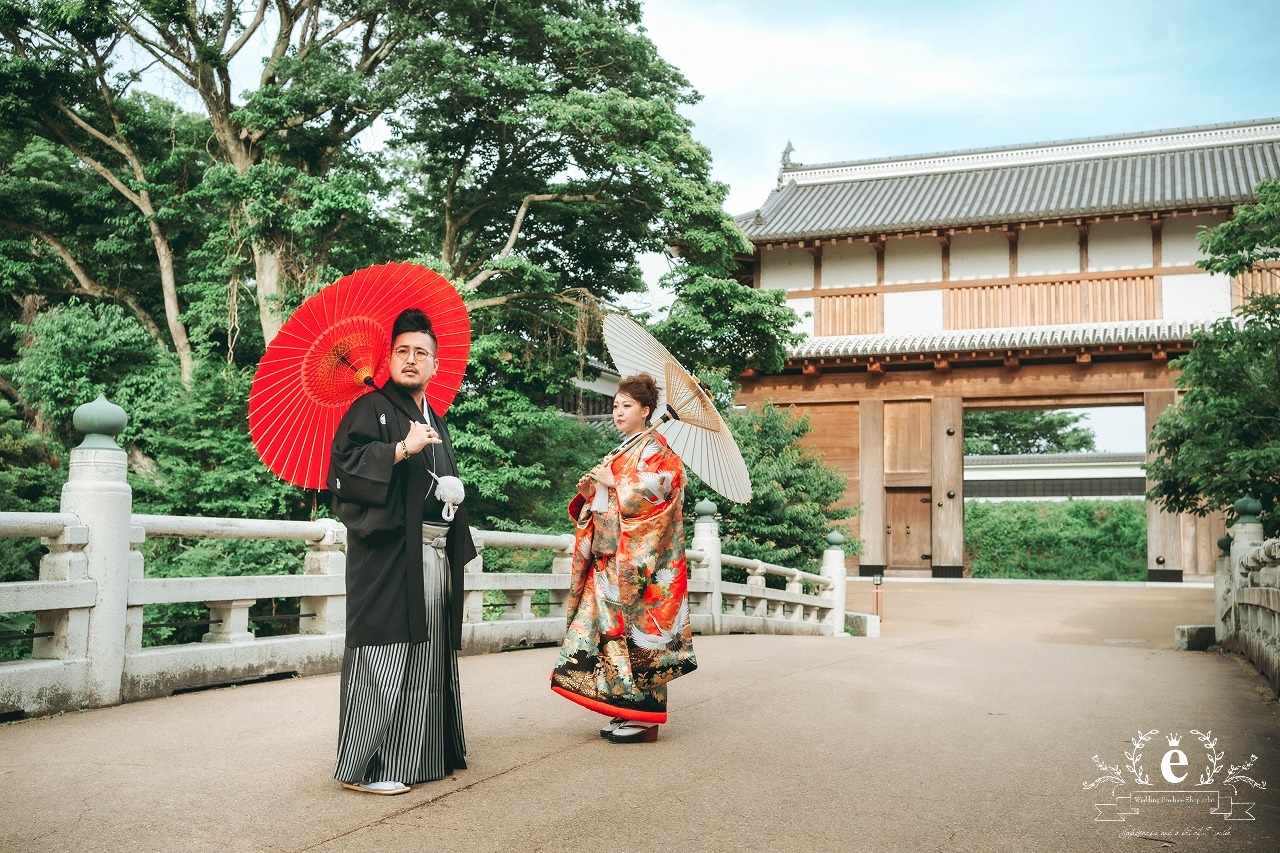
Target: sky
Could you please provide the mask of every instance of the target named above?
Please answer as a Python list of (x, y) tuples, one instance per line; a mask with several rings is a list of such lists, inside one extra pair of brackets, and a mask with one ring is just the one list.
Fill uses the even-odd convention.
[[(727, 210), (735, 215), (759, 208), (776, 184), (783, 148), (792, 143), (792, 162), (814, 164), (1034, 143), (1280, 117), (1280, 9), (1274, 3), (1239, 0), (1091, 0), (1006, 2), (913, 0), (883, 3), (829, 0), (644, 0), (644, 26), (663, 58), (679, 69), (704, 99), (683, 112), (694, 124), (694, 137), (712, 151), (714, 179), (728, 184)], [(1102, 451), (1142, 452), (1144, 427), (1142, 409), (1085, 409)], [(652, 258), (646, 270), (663, 263)]]

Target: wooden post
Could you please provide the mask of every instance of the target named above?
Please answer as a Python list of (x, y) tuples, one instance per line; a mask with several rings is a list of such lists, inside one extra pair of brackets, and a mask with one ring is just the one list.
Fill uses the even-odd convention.
[(871, 576), (883, 572), (887, 564), (885, 529), (884, 446), (884, 402), (880, 400), (866, 400), (859, 403), (859, 465), (860, 501), (863, 507), (861, 519), (861, 536), (863, 540), (863, 552), (860, 558), (859, 576)]
[[(1149, 581), (1181, 582), (1183, 573), (1182, 564), (1181, 527), (1178, 515), (1163, 512), (1154, 502), (1147, 502), (1147, 528), (1148, 532), (1147, 563)], [(1149, 391), (1144, 394), (1145, 420), (1148, 438), (1156, 420), (1163, 411), (1176, 402), (1176, 390)], [(1149, 490), (1153, 485), (1149, 479), (1146, 485)], [(1148, 461), (1153, 455), (1147, 452)]]
[(934, 577), (963, 577), (964, 563), (963, 498), (963, 401), (957, 397), (934, 398), (932, 414), (932, 458), (932, 552), (933, 573)]

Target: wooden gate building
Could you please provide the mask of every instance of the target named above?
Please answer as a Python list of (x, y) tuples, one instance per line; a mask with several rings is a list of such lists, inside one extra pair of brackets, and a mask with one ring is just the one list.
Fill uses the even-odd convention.
[[(759, 210), (737, 217), (755, 250), (743, 263), (754, 287), (783, 289), (809, 335), (777, 375), (745, 375), (739, 402), (793, 405), (810, 416), (813, 442), (849, 479), (846, 501), (861, 504), (862, 575), (899, 570), (943, 577), (963, 575), (963, 411), (1142, 405), (1148, 425), (1177, 398), (1169, 360), (1189, 350), (1191, 332), (1231, 312), (1247, 292), (1280, 290), (1280, 276), (1268, 270), (1232, 279), (1201, 270), (1197, 232), (1227, 220), (1236, 205), (1254, 201), (1257, 182), (1280, 177), (1280, 119), (1253, 122), (921, 156), (806, 166), (784, 155), (778, 185)], [(1165, 581), (1212, 573), (1222, 519), (1170, 516), (1148, 506), (1148, 578)]]

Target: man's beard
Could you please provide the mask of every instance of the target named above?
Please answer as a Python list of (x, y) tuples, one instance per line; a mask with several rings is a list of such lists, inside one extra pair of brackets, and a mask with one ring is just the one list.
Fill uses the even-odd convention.
[(410, 376), (403, 376), (399, 378), (392, 376), (392, 382), (398, 387), (407, 392), (424, 392), (429, 382), (428, 378), (419, 372), (418, 374)]

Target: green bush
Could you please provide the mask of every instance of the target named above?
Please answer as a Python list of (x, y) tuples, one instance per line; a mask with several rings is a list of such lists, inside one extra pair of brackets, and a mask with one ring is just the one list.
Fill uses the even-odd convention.
[(1057, 580), (1141, 581), (1146, 579), (1146, 502), (1135, 500), (1078, 500), (1033, 502), (1011, 501), (999, 502), (965, 501), (965, 545), (970, 572), (974, 578), (1023, 578)]

